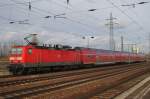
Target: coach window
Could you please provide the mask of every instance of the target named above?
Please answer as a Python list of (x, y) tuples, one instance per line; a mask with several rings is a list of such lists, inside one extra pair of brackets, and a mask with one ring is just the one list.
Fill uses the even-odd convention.
[(31, 54), (32, 54), (32, 49), (28, 49), (28, 53)]

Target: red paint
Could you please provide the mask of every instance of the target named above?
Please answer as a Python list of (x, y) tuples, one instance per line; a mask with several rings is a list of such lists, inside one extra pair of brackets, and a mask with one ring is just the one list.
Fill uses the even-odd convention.
[[(93, 49), (83, 48), (79, 50), (73, 49), (54, 49), (56, 48), (49, 49), (43, 48), (39, 48), (29, 45), (27, 46), (16, 46), (12, 48), (22, 48), (22, 53), (21, 55), (15, 54), (10, 55), (10, 63), (13, 64), (24, 64), (28, 63), (32, 64), (43, 63), (63, 63), (69, 63), (76, 64), (74, 63), (82, 64), (80, 63), (87, 64), (92, 64), (110, 62), (127, 62), (129, 61), (129, 57), (130, 55), (130, 60), (131, 62), (138, 61), (144, 61), (144, 59), (145, 59), (143, 54), (139, 54), (123, 52), (115, 51), (116, 52), (104, 50), (99, 50)], [(17, 60), (17, 57), (22, 57), (22, 60)], [(29, 49), (33, 51), (30, 53), (29, 54)], [(13, 60), (12, 58), (13, 56)]]

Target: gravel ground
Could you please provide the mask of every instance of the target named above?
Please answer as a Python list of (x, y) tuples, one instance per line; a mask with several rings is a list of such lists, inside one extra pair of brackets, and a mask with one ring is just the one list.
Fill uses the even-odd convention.
[[(146, 78), (150, 76), (150, 73), (146, 74), (145, 74), (141, 76), (140, 76), (128, 81), (117, 86), (111, 89), (109, 89), (103, 92), (102, 93), (95, 96), (90, 99), (99, 99), (100, 96), (102, 99), (114, 99), (112, 98), (117, 99), (124, 99), (121, 95), (121, 93), (127, 92), (125, 91), (129, 89), (140, 82)], [(117, 96), (118, 95), (120, 96)]]
[[(137, 89), (127, 97), (125, 99), (150, 99), (150, 76), (145, 79), (141, 82), (136, 85), (136, 86), (131, 89), (138, 87), (139, 85), (140, 87)], [(145, 81), (145, 82), (144, 81)], [(143, 83), (144, 82), (144, 83)], [(141, 85), (141, 86), (140, 85)]]
[(135, 75), (135, 72), (132, 72), (135, 71), (138, 73), (138, 72), (142, 70), (133, 70), (134, 71), (130, 71), (127, 73), (126, 72), (124, 73), (109, 77), (103, 78), (104, 79), (99, 79), (92, 81), (81, 84), (76, 85), (68, 87), (53, 91), (42, 93), (38, 95), (33, 96), (29, 97), (33, 99), (39, 98), (50, 99), (86, 99), (92, 96), (98, 92), (101, 92), (111, 86), (115, 86), (121, 82), (123, 82), (125, 80), (129, 79), (128, 77), (130, 76), (131, 78), (131, 75)]
[(7, 62), (9, 61), (0, 61), (0, 76), (7, 75), (9, 75), (10, 74), (7, 68), (6, 68), (9, 63)]

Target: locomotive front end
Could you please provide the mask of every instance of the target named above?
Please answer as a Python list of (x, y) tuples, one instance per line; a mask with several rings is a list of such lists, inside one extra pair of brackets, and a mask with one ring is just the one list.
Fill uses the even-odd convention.
[(14, 73), (14, 74), (21, 71), (22, 70), (24, 66), (23, 67), (24, 61), (24, 57), (23, 59), (24, 55), (23, 52), (24, 54), (23, 48), (24, 50), (23, 46), (15, 46), (13, 47), (12, 47), (10, 55), (9, 60), (10, 65), (8, 67), (10, 72)]
[(11, 53), (9, 58), (10, 64), (19, 64), (23, 62), (22, 51), (23, 53), (23, 48), (21, 47), (15, 47), (11, 49)]

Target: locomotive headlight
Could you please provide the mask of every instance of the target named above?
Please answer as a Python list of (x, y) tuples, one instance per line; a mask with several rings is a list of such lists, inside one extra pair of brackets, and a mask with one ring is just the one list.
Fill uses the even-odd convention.
[(9, 60), (14, 60), (15, 58), (14, 57), (10, 57)]
[(22, 60), (22, 57), (17, 57), (17, 60)]

